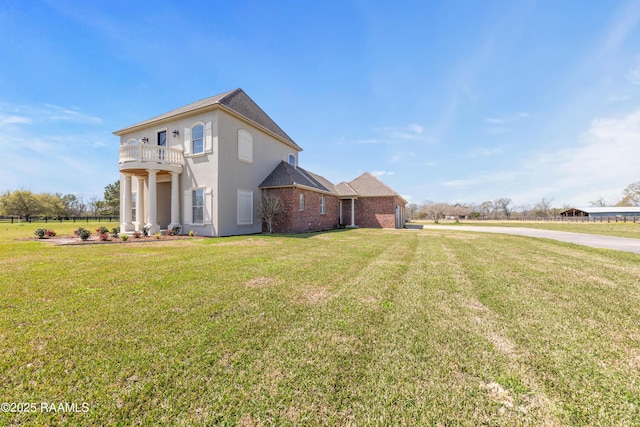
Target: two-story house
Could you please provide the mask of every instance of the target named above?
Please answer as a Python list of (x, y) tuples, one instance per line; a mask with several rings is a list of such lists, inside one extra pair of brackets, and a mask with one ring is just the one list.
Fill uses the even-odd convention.
[[(289, 196), (286, 217), (277, 231), (296, 232), (335, 228), (341, 223), (358, 227), (360, 205), (363, 226), (401, 227), (404, 223), (404, 207), (406, 201), (371, 175), (334, 186), (330, 182), (299, 167), (298, 154), (302, 149), (254, 102), (240, 88), (232, 91), (198, 101), (114, 132), (120, 138), (119, 165), (121, 176), (121, 231), (128, 232), (148, 227), (152, 233), (180, 226), (183, 233), (192, 230), (202, 236), (222, 236), (261, 233), (264, 226), (255, 214), (263, 191), (275, 191), (287, 197), (287, 190), (297, 191), (295, 210)], [(354, 182), (362, 179), (368, 183), (358, 191)], [(379, 206), (385, 212), (373, 212), (370, 206)], [(376, 199), (379, 203), (365, 203)]]

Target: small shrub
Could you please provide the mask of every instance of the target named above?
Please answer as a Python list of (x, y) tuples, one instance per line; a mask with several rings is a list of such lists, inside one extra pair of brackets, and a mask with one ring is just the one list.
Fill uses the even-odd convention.
[(146, 225), (146, 226), (143, 227), (143, 233), (145, 237), (149, 236), (150, 234), (150, 232), (151, 226)]
[(196, 234), (197, 233), (192, 230), (190, 230), (188, 234), (189, 236), (194, 237)]
[(104, 232), (99, 234), (99, 240), (102, 241), (108, 241), (109, 239), (109, 234), (108, 232)]
[(120, 232), (120, 228), (118, 227), (113, 227), (111, 231), (111, 236), (115, 238), (117, 238), (118, 237)]
[(47, 229), (45, 234), (46, 234), (47, 237), (52, 237), (56, 236), (57, 233), (52, 229)]
[(123, 241), (127, 241), (129, 237), (127, 234), (124, 234), (120, 235), (120, 237), (122, 240)]
[(91, 234), (92, 233), (88, 230), (81, 227), (74, 232), (74, 233), (84, 241), (86, 241), (89, 237)]
[(135, 239), (136, 238), (141, 238), (142, 234), (140, 231), (134, 231), (133, 235)]
[(99, 234), (109, 233), (109, 231), (107, 227), (102, 226), (98, 228), (97, 227), (96, 232)]
[(173, 235), (179, 235), (180, 233), (181, 228), (180, 226), (176, 226), (174, 227), (173, 227), (171, 231), (172, 231)]
[(44, 239), (46, 234), (47, 229), (40, 228), (34, 231), (34, 235), (35, 235), (40, 239)]
[(156, 232), (155, 234), (155, 238), (157, 239), (161, 239), (162, 238), (162, 234), (160, 232)]
[(167, 236), (173, 236), (174, 234), (172, 230), (167, 230)]

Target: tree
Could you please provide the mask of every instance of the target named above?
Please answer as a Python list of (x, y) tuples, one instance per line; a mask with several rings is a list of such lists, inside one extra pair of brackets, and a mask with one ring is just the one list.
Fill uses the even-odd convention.
[(416, 219), (415, 216), (419, 209), (419, 207), (417, 204), (413, 203), (412, 204), (408, 204), (406, 207), (406, 212), (408, 220), (409, 219)]
[(115, 216), (119, 215), (120, 209), (120, 182), (119, 180), (112, 184), (108, 184), (105, 188), (104, 193), (104, 202), (98, 202), (96, 207), (99, 214), (107, 216)]
[(607, 202), (601, 197), (600, 196), (598, 200), (592, 201), (589, 202), (589, 206), (594, 207), (605, 207), (607, 206)]
[(493, 202), (489, 201), (483, 201), (478, 207), (478, 212), (483, 219), (487, 219), (492, 213), (494, 210), (494, 206)]
[(62, 195), (58, 193), (56, 194), (42, 193), (36, 196), (39, 200), (41, 207), (40, 214), (50, 217), (56, 217), (65, 215), (65, 210), (62, 199)]
[(450, 210), (450, 206), (445, 203), (439, 203), (427, 202), (421, 207), (421, 211), (429, 218), (434, 221), (435, 224), (439, 223), (439, 220), (445, 217)]
[(26, 190), (17, 190), (12, 193), (8, 191), (1, 196), (0, 197), (0, 204), (2, 207), (2, 211), (7, 215), (11, 215), (20, 216), (28, 220), (31, 216), (36, 215), (42, 212), (42, 206), (38, 197), (31, 192)]
[(273, 228), (283, 219), (285, 212), (285, 207), (280, 197), (273, 193), (268, 191), (263, 191), (261, 201), (258, 207), (258, 218), (262, 220), (262, 222), (266, 224), (268, 232), (273, 234)]
[(539, 202), (535, 205), (534, 210), (534, 215), (537, 217), (549, 217), (551, 212), (551, 203), (553, 199), (554, 198), (548, 199), (545, 197)]
[(64, 209), (64, 216), (80, 216), (86, 211), (86, 206), (83, 200), (82, 196), (79, 197), (73, 194), (67, 194), (61, 197), (62, 202)]
[(617, 206), (640, 206), (640, 181), (638, 181), (628, 185), (623, 192), (623, 197), (621, 201), (617, 203)]
[(502, 213), (506, 219), (509, 219), (513, 210), (512, 206), (511, 208), (512, 200), (509, 198), (501, 198), (494, 201), (494, 205), (497, 211)]

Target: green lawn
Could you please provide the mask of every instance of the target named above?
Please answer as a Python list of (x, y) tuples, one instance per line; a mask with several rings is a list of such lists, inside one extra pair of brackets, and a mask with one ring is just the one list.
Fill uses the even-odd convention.
[[(633, 238), (640, 238), (640, 222), (636, 223), (630, 222), (613, 222), (609, 223), (605, 222), (583, 222), (561, 222), (539, 221), (464, 221), (457, 224), (452, 221), (441, 221), (441, 225), (478, 226), (522, 227), (542, 229), (582, 233)], [(434, 225), (433, 221), (417, 221), (421, 224)]]
[[(513, 236), (445, 231), (348, 230), (293, 236), (261, 236), (57, 247), (36, 241), (13, 241), (17, 237), (30, 237), (32, 228), (0, 227), (0, 402), (19, 402), (86, 403), (88, 412), (0, 413), (0, 425), (533, 425), (640, 425), (640, 259), (638, 255)], [(53, 227), (68, 233), (73, 225)]]

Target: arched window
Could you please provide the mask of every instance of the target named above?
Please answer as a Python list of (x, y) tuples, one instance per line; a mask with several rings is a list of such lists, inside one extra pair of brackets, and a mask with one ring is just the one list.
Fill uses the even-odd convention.
[(202, 124), (198, 124), (194, 126), (193, 125), (191, 134), (192, 136), (192, 154), (199, 154), (204, 152), (204, 127)]
[(296, 165), (296, 159), (294, 154), (289, 154), (288, 157), (288, 162), (290, 165), (295, 167)]

